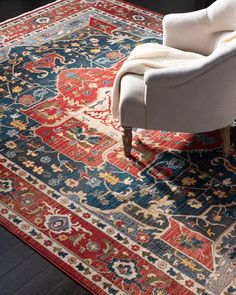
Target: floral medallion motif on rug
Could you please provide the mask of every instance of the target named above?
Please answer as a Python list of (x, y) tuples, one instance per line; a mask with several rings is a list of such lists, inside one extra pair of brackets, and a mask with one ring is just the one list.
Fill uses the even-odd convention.
[(223, 159), (220, 136), (217, 132), (195, 135), (157, 131), (136, 130), (134, 138), (133, 160), (126, 159), (123, 155), (119, 123), (112, 119), (110, 95), (115, 74), (132, 49), (139, 44), (150, 42), (162, 43), (162, 16), (118, 0), (65, 0), (56, 2), (43, 8), (3, 23), (0, 29), (0, 98), (1, 137), (0, 175), (1, 224), (7, 228), (84, 286), (94, 294), (115, 294), (152, 295), (168, 294), (187, 295), (194, 294), (205, 295), (236, 294), (236, 171), (235, 132), (232, 126), (232, 151), (229, 158)]

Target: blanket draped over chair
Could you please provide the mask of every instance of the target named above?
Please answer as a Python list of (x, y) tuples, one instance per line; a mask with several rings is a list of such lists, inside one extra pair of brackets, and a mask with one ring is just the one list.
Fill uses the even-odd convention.
[[(189, 52), (153, 43), (148, 43), (141, 45), (137, 46), (131, 53), (127, 60), (123, 64), (118, 72), (114, 81), (112, 93), (112, 115), (116, 120), (119, 116), (119, 103), (120, 81), (122, 77), (126, 74), (131, 73), (140, 75), (144, 75), (145, 72), (151, 69), (161, 69), (170, 67), (174, 67), (182, 65), (186, 63), (193, 62), (201, 58), (204, 58), (204, 55), (192, 52)], [(236, 31), (230, 33), (220, 40), (218, 44), (219, 47), (225, 46), (229, 42), (236, 41)]]

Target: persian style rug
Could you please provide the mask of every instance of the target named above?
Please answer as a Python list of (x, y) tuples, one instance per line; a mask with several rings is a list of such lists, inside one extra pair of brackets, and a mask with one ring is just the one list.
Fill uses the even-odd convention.
[(119, 123), (112, 119), (110, 111), (110, 95), (115, 74), (132, 49), (139, 44), (150, 42), (162, 43), (162, 16), (118, 0), (63, 0), (1, 24), (0, 31), (0, 116), (1, 120), (0, 141), (0, 176), (1, 224), (23, 240), (94, 294), (173, 295), (220, 295), (236, 294), (236, 172), (235, 131), (232, 126), (232, 151), (229, 158), (223, 159), (219, 132), (193, 135), (160, 131), (136, 130), (134, 138), (133, 160), (126, 159), (123, 154)]

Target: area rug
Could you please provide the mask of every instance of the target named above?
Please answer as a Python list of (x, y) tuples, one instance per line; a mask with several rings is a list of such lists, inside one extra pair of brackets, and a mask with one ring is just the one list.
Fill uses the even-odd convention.
[(23, 240), (94, 294), (114, 294), (155, 295), (174, 294), (179, 295), (236, 294), (236, 173), (235, 130), (231, 127), (232, 149), (229, 159), (223, 158), (220, 135), (216, 132), (195, 135), (157, 131), (136, 130), (133, 145), (133, 160), (126, 159), (123, 155), (120, 126), (110, 115), (110, 97), (114, 76), (122, 63), (136, 45), (151, 42), (162, 43), (162, 16), (118, 0), (63, 0), (1, 24), (0, 39), (2, 46), (0, 50), (0, 115), (1, 119), (0, 142), (0, 176), (1, 224)]

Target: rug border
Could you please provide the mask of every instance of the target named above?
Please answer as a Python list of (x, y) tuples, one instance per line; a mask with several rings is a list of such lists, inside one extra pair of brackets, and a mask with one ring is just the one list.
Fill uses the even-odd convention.
[[(4, 21), (0, 22), (0, 26), (3, 25), (7, 24), (9, 22), (15, 21), (20, 18), (28, 15), (38, 11), (45, 8), (55, 5), (57, 3), (65, 1), (66, 0), (55, 0), (52, 2), (47, 4), (34, 9), (26, 12), (14, 17), (8, 19)], [(122, 0), (117, 0), (120, 1)]]
[[(107, 295), (108, 293), (106, 292), (90, 280), (78, 272), (76, 272), (76, 276), (73, 275), (71, 270), (68, 270), (68, 265), (63, 269), (61, 265), (62, 264), (64, 264), (64, 262), (56, 257), (53, 260), (51, 257), (53, 254), (45, 247), (41, 245), (35, 240), (21, 231), (20, 229), (5, 218), (2, 216), (0, 216), (0, 225), (4, 227), (8, 232), (12, 234), (22, 242), (28, 246), (34, 251), (40, 255), (47, 261), (53, 265), (55, 267), (61, 271), (67, 276), (72, 279), (76, 283), (85, 289), (89, 292), (94, 295)], [(85, 285), (84, 281), (89, 283), (90, 284)], [(25, 240), (25, 236), (27, 237)]]
[[(51, 3), (49, 3), (47, 4), (34, 9), (26, 12), (14, 17), (7, 19), (4, 21), (0, 22), (0, 26), (3, 25), (4, 25), (10, 22), (18, 20), (20, 18), (36, 12), (48, 7), (52, 6), (57, 3), (59, 3), (64, 1), (66, 0), (55, 0)], [(144, 11), (152, 13), (163, 18), (164, 14), (160, 13), (157, 12), (147, 8), (141, 6), (137, 4), (131, 3), (126, 0), (115, 0), (115, 1), (123, 3), (137, 8)], [(111, 0), (106, 0), (109, 1), (113, 1)]]
[[(128, 2), (128, 0), (115, 0), (115, 1), (123, 3), (128, 5), (133, 6), (141, 10), (143, 10), (147, 12), (149, 12), (155, 15), (162, 17), (164, 16), (164, 14), (156, 12), (156, 11), (149, 9), (145, 7), (140, 6), (140, 5)], [(109, 1), (111, 0), (106, 0)], [(60, 0), (62, 1), (64, 0)]]

